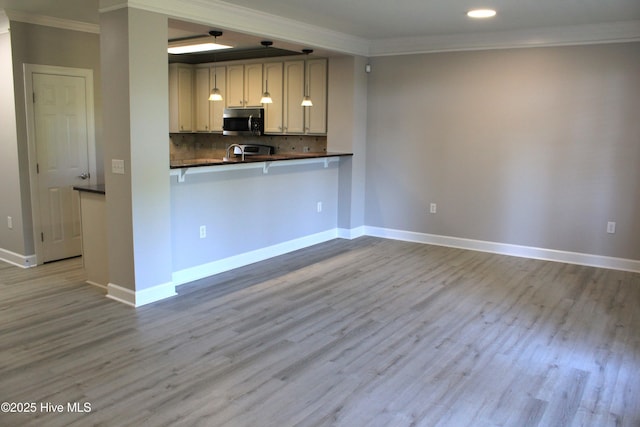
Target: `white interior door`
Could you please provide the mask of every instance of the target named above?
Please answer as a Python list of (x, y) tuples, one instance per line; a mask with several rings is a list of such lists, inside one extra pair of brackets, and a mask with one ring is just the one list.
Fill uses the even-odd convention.
[(86, 81), (84, 77), (33, 73), (35, 145), (36, 149), (41, 232), (44, 262), (81, 255), (81, 231), (78, 193), (71, 187), (83, 183), (89, 176)]

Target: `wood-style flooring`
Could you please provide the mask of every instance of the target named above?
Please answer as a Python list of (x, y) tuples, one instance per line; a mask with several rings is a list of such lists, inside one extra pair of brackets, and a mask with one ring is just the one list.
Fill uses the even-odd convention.
[[(101, 289), (85, 284), (80, 258), (24, 270), (0, 262), (0, 402), (36, 403), (35, 414), (0, 413), (0, 426), (316, 426), (635, 426), (640, 426), (640, 274), (366, 237), (350, 241), (339, 239), (179, 287), (177, 297), (135, 309), (107, 299)], [(77, 403), (76, 410), (90, 404), (90, 413), (69, 412), (67, 405)], [(44, 411), (48, 404), (65, 406), (62, 413)]]

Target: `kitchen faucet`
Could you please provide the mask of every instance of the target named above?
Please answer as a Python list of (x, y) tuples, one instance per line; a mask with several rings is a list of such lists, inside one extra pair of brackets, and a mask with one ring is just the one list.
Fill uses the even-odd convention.
[(231, 161), (230, 154), (231, 147), (232, 148), (239, 148), (239, 149), (241, 153), (241, 159), (244, 163), (245, 159), (245, 154), (243, 146), (235, 143), (230, 145), (229, 146), (226, 151), (226, 155), (223, 160), (224, 161)]

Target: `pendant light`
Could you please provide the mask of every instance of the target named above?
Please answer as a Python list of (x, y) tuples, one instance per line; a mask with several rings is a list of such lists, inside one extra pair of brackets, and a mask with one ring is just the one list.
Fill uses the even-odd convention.
[[(303, 99), (301, 103), (301, 106), (305, 107), (309, 107), (313, 106), (313, 104), (310, 97), (308, 93), (308, 85), (306, 81), (305, 82), (305, 86), (304, 95)], [(302, 52), (306, 55), (305, 60), (304, 66), (305, 72), (306, 74), (307, 66), (307, 59), (309, 54), (313, 52), (313, 50), (311, 49), (303, 49)]]
[[(266, 79), (265, 82), (265, 90), (260, 101), (260, 103), (265, 104), (270, 104), (273, 102), (270, 94), (268, 91), (268, 79)], [(267, 58), (267, 54), (266, 49), (267, 49), (274, 43), (271, 41), (261, 41), (261, 45), (265, 47), (265, 58)]]
[[(216, 60), (216, 55), (214, 52), (214, 65), (213, 69), (214, 77), (214, 87), (211, 91), (210, 95), (208, 99), (210, 101), (222, 101), (223, 99), (222, 95), (220, 91), (217, 86)], [(214, 41), (217, 41), (217, 37), (223, 35), (222, 31), (210, 31), (209, 34), (214, 37)]]

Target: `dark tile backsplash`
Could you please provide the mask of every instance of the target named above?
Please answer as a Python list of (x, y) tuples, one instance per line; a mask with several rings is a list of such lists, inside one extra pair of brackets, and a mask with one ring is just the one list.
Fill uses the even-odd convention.
[(221, 158), (225, 156), (227, 146), (234, 143), (243, 144), (260, 144), (273, 146), (276, 153), (307, 152), (326, 152), (327, 142), (326, 136), (297, 135), (269, 135), (258, 137), (232, 136), (224, 136), (220, 134), (206, 133), (171, 133), (170, 138), (170, 160), (184, 160), (202, 158)]

